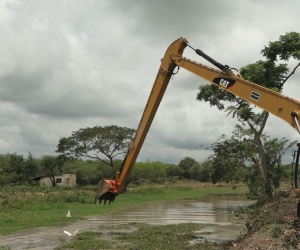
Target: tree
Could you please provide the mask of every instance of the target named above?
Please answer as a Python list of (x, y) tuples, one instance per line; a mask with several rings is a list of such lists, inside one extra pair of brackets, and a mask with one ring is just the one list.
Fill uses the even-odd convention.
[(27, 183), (31, 184), (31, 178), (39, 172), (38, 167), (36, 160), (29, 151), (27, 158), (25, 160), (22, 155), (12, 154), (1, 155), (0, 158), (0, 166), (1, 164), (0, 171), (1, 176), (0, 179), (0, 183), (3, 185), (9, 183), (19, 184), (23, 184)]
[[(215, 85), (208, 84), (200, 87), (197, 96), (197, 100), (209, 102), (211, 106), (215, 106), (220, 110), (224, 110), (233, 117), (237, 117), (239, 121), (248, 123), (250, 132), (253, 136), (251, 143), (255, 143), (255, 147), (258, 152), (259, 156), (257, 164), (259, 172), (263, 179), (264, 188), (268, 196), (272, 198), (272, 190), (269, 172), (269, 163), (267, 157), (265, 146), (262, 141), (263, 133), (269, 114), (265, 111), (256, 114), (253, 105), (252, 105)], [(277, 64), (277, 57), (279, 56), (281, 60), (287, 60), (291, 57), (300, 60), (300, 34), (295, 32), (291, 32), (279, 37), (279, 41), (271, 42), (260, 52), (266, 57), (266, 61), (261, 60), (252, 64), (247, 65), (240, 70), (240, 74), (243, 78), (270, 89), (281, 92), (284, 84), (291, 75), (294, 74), (299, 64), (295, 67), (293, 71), (288, 75), (289, 70), (287, 64)], [(225, 102), (234, 104), (225, 108)]]
[(189, 157), (186, 157), (179, 162), (179, 166), (184, 172), (184, 176), (185, 178), (189, 178), (189, 170), (194, 164), (198, 164), (193, 158)]
[(182, 179), (182, 178), (184, 174), (184, 172), (182, 168), (177, 165), (173, 164), (168, 164), (167, 171), (167, 177), (172, 178), (176, 177), (174, 178)]
[[(124, 155), (128, 152), (129, 144), (132, 140), (135, 133), (134, 129), (112, 125), (113, 126), (104, 126), (106, 127), (97, 126), (90, 128), (81, 129), (73, 132), (71, 136), (67, 138), (61, 138), (59, 141), (56, 152), (66, 157), (70, 158), (74, 158), (85, 157), (93, 159), (97, 159), (104, 163), (113, 167), (113, 160), (116, 156), (120, 155)], [(106, 156), (108, 158), (109, 162), (108, 162), (100, 157), (101, 154)]]
[(24, 181), (25, 181), (30, 184), (32, 183), (32, 182), (31, 178), (38, 174), (39, 170), (39, 167), (37, 161), (29, 151), (28, 154), (28, 155), (26, 159), (25, 158), (24, 167)]
[(135, 165), (130, 175), (126, 184), (126, 186), (130, 183), (142, 184), (142, 182), (146, 182), (144, 181), (151, 182), (162, 183), (167, 177), (167, 173), (168, 165), (158, 161), (152, 162), (148, 160), (145, 162), (141, 162), (135, 163)]
[(102, 175), (101, 177), (101, 172), (99, 172), (97, 168), (91, 169), (87, 167), (88, 168), (83, 168), (77, 171), (76, 174), (76, 181), (78, 185), (97, 185), (100, 179), (103, 179)]
[(201, 164), (195, 163), (189, 170), (189, 177), (190, 179), (202, 182), (207, 182), (211, 180), (212, 165), (210, 161), (206, 161)]
[(282, 157), (291, 147), (296, 145), (297, 141), (296, 140), (290, 143), (288, 139), (284, 138), (280, 139), (276, 138), (271, 140), (268, 136), (267, 140), (264, 145), (265, 145), (265, 149), (267, 157), (267, 161), (269, 169), (269, 175), (272, 182), (275, 187), (278, 188), (280, 184), (280, 179), (283, 178), (287, 177), (285, 172), (281, 163)]
[(249, 137), (249, 130), (244, 130), (241, 126), (237, 125), (233, 131), (232, 135), (229, 139), (224, 133), (212, 146), (214, 154), (208, 158), (211, 162), (212, 168), (212, 173), (211, 178), (214, 184), (219, 181), (234, 182), (241, 181), (242, 176), (241, 173), (243, 169), (248, 169), (248, 166), (251, 159), (256, 162), (255, 156), (257, 151), (254, 144)]
[(25, 176), (25, 172), (24, 167), (25, 169), (25, 163), (24, 159), (22, 155), (12, 154), (11, 153), (9, 164), (11, 169), (13, 173), (12, 173), (14, 177), (14, 183), (21, 184), (25, 183), (24, 182)]
[[(214, 154), (209, 158), (212, 166), (212, 180), (214, 184), (219, 181), (234, 182), (245, 181), (249, 188), (249, 197), (257, 200), (262, 203), (268, 199), (268, 195), (265, 189), (263, 176), (260, 174), (259, 160), (260, 156), (259, 151), (253, 138), (254, 135), (251, 133), (251, 129), (243, 125), (237, 124), (230, 138), (224, 135), (222, 135), (213, 145)], [(295, 145), (296, 141), (291, 143), (290, 144), (286, 138), (278, 139), (271, 139), (267, 136), (264, 133), (261, 138), (264, 146), (268, 167), (268, 176), (270, 180), (270, 185), (275, 188), (279, 188), (280, 180), (284, 175), (283, 167), (281, 163), (282, 157), (291, 146)]]
[(64, 162), (63, 158), (55, 156), (45, 155), (41, 160), (42, 170), (50, 179), (52, 183), (53, 188), (54, 187), (56, 186), (55, 175), (57, 174), (61, 174), (62, 172), (62, 167), (64, 163)]
[(278, 41), (272, 42), (269, 43), (269, 46), (264, 46), (266, 47), (262, 50), (262, 54), (268, 59), (272, 61), (276, 61), (278, 56), (281, 60), (283, 60), (288, 61), (291, 57), (295, 59), (300, 60), (300, 33), (296, 32), (290, 32), (283, 35), (281, 35)]
[(120, 160), (114, 160), (114, 168), (97, 160), (87, 159), (74, 159), (72, 160), (68, 160), (64, 162), (63, 168), (63, 172), (66, 173), (71, 173), (76, 174), (76, 181), (77, 185), (97, 185), (100, 179), (108, 179), (115, 175), (115, 173), (119, 170), (122, 163), (122, 161)]
[(7, 155), (0, 155), (0, 182), (1, 186), (3, 186), (10, 183), (14, 183), (15, 179), (14, 178), (13, 170), (10, 165), (10, 154), (5, 154)]

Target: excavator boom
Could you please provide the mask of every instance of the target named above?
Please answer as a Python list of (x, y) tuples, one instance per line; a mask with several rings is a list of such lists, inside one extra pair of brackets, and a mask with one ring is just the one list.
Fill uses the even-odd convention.
[(300, 110), (300, 102), (277, 92), (246, 80), (236, 76), (232, 71), (228, 69), (223, 71), (217, 70), (200, 63), (191, 60), (178, 55), (173, 54), (171, 57), (171, 61), (177, 65), (212, 83), (241, 98), (282, 119), (291, 125), (295, 129), (300, 132), (299, 124)]
[[(161, 64), (146, 105), (134, 138), (129, 147), (128, 152), (123, 162), (120, 172), (117, 172), (115, 180), (101, 180), (98, 185), (97, 194), (95, 198), (95, 204), (98, 199), (100, 204), (103, 199), (105, 204), (108, 199), (109, 204), (114, 201), (115, 196), (123, 192), (127, 181), (153, 120), (171, 77), (174, 73), (176, 67), (180, 67), (185, 69), (208, 81), (241, 98), (282, 119), (288, 123), (300, 133), (299, 121), (300, 115), (300, 102), (259, 85), (245, 80), (235, 75), (231, 69), (227, 65), (223, 65), (213, 59), (200, 50), (192, 47), (185, 38), (179, 38), (170, 45), (161, 60)], [(182, 55), (186, 46), (191, 47), (196, 53), (204, 58), (217, 67), (219, 69), (215, 69), (183, 57)]]

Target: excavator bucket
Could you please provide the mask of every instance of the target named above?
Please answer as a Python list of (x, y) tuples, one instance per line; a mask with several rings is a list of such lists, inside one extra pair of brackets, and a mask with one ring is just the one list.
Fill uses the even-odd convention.
[(97, 191), (97, 193), (95, 197), (94, 203), (95, 205), (98, 199), (100, 205), (103, 199), (104, 203), (105, 205), (108, 200), (110, 205), (114, 200), (117, 195), (117, 194), (111, 191), (113, 188), (113, 186), (111, 182), (106, 180), (100, 180), (98, 184)]

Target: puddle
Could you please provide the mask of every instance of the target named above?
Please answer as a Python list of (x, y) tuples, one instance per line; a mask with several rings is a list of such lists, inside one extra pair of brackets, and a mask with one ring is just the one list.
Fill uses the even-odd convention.
[(253, 201), (246, 200), (244, 196), (238, 195), (210, 195), (212, 196), (195, 199), (185, 199), (178, 201), (173, 201), (161, 203), (142, 205), (130, 209), (130, 211), (125, 211), (112, 213), (104, 218), (95, 217), (91, 217), (87, 220), (93, 221), (94, 220), (105, 221), (112, 224), (118, 224), (132, 222), (140, 222), (155, 225), (177, 224), (182, 223), (197, 223), (210, 224), (225, 225), (232, 224), (231, 220), (233, 217), (232, 213), (240, 207), (245, 207), (253, 203)]
[[(72, 223), (64, 226), (47, 228), (39, 228), (20, 232), (6, 236), (0, 236), (0, 248), (5, 246), (15, 250), (24, 249), (49, 250), (66, 243), (72, 240), (72, 236), (67, 235), (62, 231), (67, 231), (71, 233), (78, 229), (78, 234), (87, 231), (91, 231), (100, 232), (100, 225), (111, 226), (130, 223), (131, 222), (139, 222), (154, 225), (160, 225), (186, 223), (199, 223), (209, 225), (195, 234), (200, 237), (190, 244), (205, 240), (220, 242), (236, 238), (245, 230), (244, 221), (241, 221), (234, 216), (233, 212), (239, 208), (248, 206), (254, 202), (246, 200), (244, 196), (238, 195), (212, 195), (208, 197), (202, 197), (198, 199), (185, 199), (178, 201), (174, 201), (144, 205), (140, 205), (130, 209), (112, 213), (108, 215), (94, 216), (89, 217), (85, 220)], [(117, 230), (115, 234), (121, 233)]]
[(233, 240), (240, 236), (241, 234), (246, 232), (244, 225), (240, 224), (241, 225), (237, 225), (231, 224), (233, 225), (220, 226), (222, 227), (214, 225), (206, 227), (202, 230), (196, 231), (195, 233), (197, 237), (195, 240), (190, 241), (191, 246), (192, 245), (200, 242), (207, 241), (219, 243), (224, 242), (229, 240)]

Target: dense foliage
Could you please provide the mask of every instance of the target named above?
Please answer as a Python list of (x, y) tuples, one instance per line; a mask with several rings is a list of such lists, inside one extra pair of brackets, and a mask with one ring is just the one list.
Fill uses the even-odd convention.
[[(241, 180), (247, 184), (249, 188), (249, 197), (258, 200), (267, 200), (268, 195), (264, 187), (264, 180), (259, 171), (259, 160), (260, 154), (250, 130), (238, 123), (233, 131), (231, 138), (223, 135), (212, 146), (214, 153), (209, 158), (212, 167), (211, 170), (212, 171), (211, 178), (214, 183), (222, 181), (231, 182), (239, 182)], [(280, 181), (288, 177), (288, 173), (285, 171), (286, 167), (281, 163), (282, 157), (290, 148), (296, 144), (296, 141), (290, 143), (286, 138), (278, 139), (271, 139), (264, 134), (261, 138), (263, 142), (268, 168), (268, 176), (273, 190), (277, 189), (280, 185)]]
[(32, 182), (31, 178), (40, 173), (40, 169), (38, 163), (38, 161), (33, 157), (31, 153), (28, 153), (28, 154), (27, 158), (25, 158), (21, 155), (14, 154), (10, 154), (0, 155), (0, 185), (3, 186), (3, 185), (12, 183), (20, 185), (23, 184), (31, 184)]

